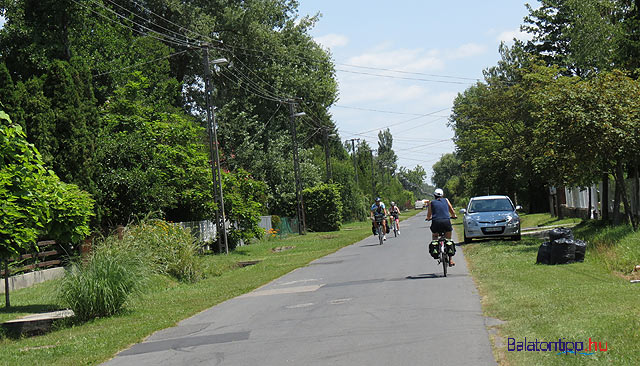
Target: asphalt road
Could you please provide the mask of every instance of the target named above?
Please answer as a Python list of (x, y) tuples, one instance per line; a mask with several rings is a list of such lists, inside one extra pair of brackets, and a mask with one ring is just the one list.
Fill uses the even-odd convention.
[(442, 278), (442, 267), (426, 253), (427, 237), (430, 233), (424, 212), (401, 223), (401, 236), (393, 239), (393, 232), (382, 246), (377, 245), (377, 237), (372, 236), (292, 272), (251, 293), (232, 299), (181, 322), (176, 327), (157, 332), (144, 341), (117, 355), (108, 365), (339, 365), (495, 365), (476, 289), (468, 273), (460, 246), (455, 258), (457, 265), (450, 269), (447, 278)]

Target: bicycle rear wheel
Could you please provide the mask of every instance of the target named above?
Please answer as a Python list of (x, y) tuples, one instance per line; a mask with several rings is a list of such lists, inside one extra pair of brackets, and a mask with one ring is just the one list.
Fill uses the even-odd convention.
[(443, 267), (443, 272), (445, 278), (447, 275), (447, 271), (449, 264), (449, 259), (447, 254), (446, 251), (442, 251), (441, 254), (440, 260), (441, 260)]

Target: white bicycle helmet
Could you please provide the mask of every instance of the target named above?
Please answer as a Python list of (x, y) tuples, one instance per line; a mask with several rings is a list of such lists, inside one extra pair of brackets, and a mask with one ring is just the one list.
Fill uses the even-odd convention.
[(438, 188), (434, 191), (434, 197), (443, 197), (444, 193), (442, 189)]

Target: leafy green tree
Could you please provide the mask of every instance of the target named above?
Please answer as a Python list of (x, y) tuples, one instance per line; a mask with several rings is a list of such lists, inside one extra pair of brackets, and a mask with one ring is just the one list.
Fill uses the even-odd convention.
[(212, 200), (211, 171), (208, 161), (208, 153), (204, 146), (205, 131), (191, 118), (178, 110), (170, 112), (156, 110), (156, 106), (147, 100), (153, 96), (153, 90), (145, 77), (139, 72), (133, 72), (129, 83), (116, 91), (116, 95), (109, 104), (102, 117), (104, 127), (99, 135), (96, 157), (98, 192), (96, 198), (101, 209), (100, 216), (102, 224), (126, 224), (136, 215), (143, 215), (153, 211), (163, 211), (170, 221), (190, 221), (211, 217), (213, 206)]
[[(640, 126), (639, 121), (640, 101), (635, 97), (640, 91), (640, 83), (618, 71), (601, 73), (592, 79), (584, 80), (576, 78), (556, 77), (553, 69), (536, 74), (546, 86), (541, 89), (539, 112), (541, 123), (537, 131), (536, 140), (541, 153), (535, 161), (541, 170), (556, 173), (551, 175), (554, 182), (567, 184), (573, 186), (586, 186), (596, 182), (602, 177), (602, 172), (614, 174), (616, 183), (617, 197), (621, 197), (628, 218), (635, 228), (639, 225), (632, 215), (624, 181), (624, 164), (638, 158), (637, 147), (640, 142)], [(620, 199), (616, 198), (614, 214), (618, 213)]]
[(378, 141), (377, 160), (380, 171), (393, 176), (397, 168), (397, 156), (393, 150), (393, 137), (388, 127), (387, 129), (378, 133)]
[(0, 167), (0, 245), (0, 257), (5, 258), (19, 254), (31, 246), (42, 234), (65, 243), (77, 243), (89, 234), (89, 221), (93, 208), (93, 201), (87, 193), (79, 190), (76, 185), (63, 183), (51, 170), (47, 170), (36, 148), (27, 142), (26, 137), (21, 127), (13, 124), (5, 112), (0, 111), (0, 157), (3, 163)]
[(541, 7), (534, 9), (531, 5), (526, 4), (530, 14), (525, 17), (525, 24), (522, 29), (534, 35), (533, 39), (527, 43), (527, 50), (533, 54), (539, 55), (549, 65), (558, 65), (566, 69), (568, 75), (586, 76), (593, 72), (610, 69), (614, 59), (616, 42), (620, 34), (619, 27), (620, 13), (615, 0), (541, 0)]
[(438, 162), (435, 163), (432, 168), (433, 170), (432, 182), (434, 183), (436, 187), (444, 187), (449, 179), (455, 176), (460, 176), (462, 173), (462, 162), (458, 159), (454, 153), (449, 153), (443, 155)]

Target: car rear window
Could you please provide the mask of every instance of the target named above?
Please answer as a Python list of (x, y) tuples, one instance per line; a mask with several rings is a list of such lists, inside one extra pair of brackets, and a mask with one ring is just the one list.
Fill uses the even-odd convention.
[(485, 199), (481, 200), (472, 200), (469, 207), (469, 213), (478, 212), (506, 211), (513, 211), (513, 207), (511, 203), (508, 199)]

